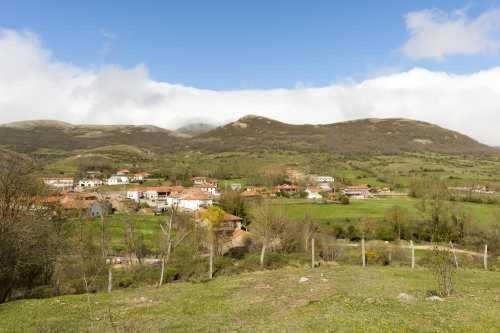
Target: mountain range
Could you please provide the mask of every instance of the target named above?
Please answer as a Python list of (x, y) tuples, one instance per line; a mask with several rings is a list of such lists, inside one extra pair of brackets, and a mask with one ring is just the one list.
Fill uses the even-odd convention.
[(173, 151), (192, 151), (211, 152), (234, 151), (271, 151), (275, 150), (309, 152), (396, 154), (406, 152), (435, 152), (451, 154), (483, 154), (498, 153), (498, 149), (488, 146), (460, 133), (425, 122), (407, 119), (365, 119), (321, 125), (293, 125), (258, 116), (246, 116), (234, 122), (215, 128), (211, 125), (200, 123), (188, 125), (174, 131), (150, 125), (75, 125), (58, 121), (44, 120), (24, 121), (0, 125), (0, 147), (24, 153), (30, 153), (45, 149), (55, 149), (67, 151), (98, 148), (103, 146), (128, 145), (160, 152)]

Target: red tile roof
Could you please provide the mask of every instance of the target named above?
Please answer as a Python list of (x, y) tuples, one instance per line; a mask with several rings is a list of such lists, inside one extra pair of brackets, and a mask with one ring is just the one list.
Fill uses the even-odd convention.
[(202, 191), (196, 188), (191, 188), (183, 191), (179, 193), (176, 193), (172, 194), (172, 197), (182, 200), (208, 200), (212, 199), (212, 197), (209, 193), (205, 192)]
[(296, 190), (300, 187), (296, 185), (285, 184), (280, 185), (276, 186), (276, 189), (281, 190)]

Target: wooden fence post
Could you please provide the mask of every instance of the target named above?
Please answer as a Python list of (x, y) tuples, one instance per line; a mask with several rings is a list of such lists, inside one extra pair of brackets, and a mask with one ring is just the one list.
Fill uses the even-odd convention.
[(455, 248), (453, 244), (454, 243), (450, 241), (450, 247), (451, 247), (454, 259), (454, 263), (456, 268), (458, 269), (459, 266), (457, 257)]
[(365, 241), (364, 236), (361, 240), (362, 256), (362, 267), (366, 267), (366, 258), (365, 245)]
[(488, 246), (489, 245), (485, 244), (484, 253), (483, 262), (485, 271), (486, 270), (488, 270)]
[(411, 251), (411, 268), (414, 269), (415, 267), (415, 250), (413, 241), (411, 239), (410, 243)]
[(315, 240), (313, 237), (311, 240), (311, 268), (315, 269)]
[(388, 260), (389, 265), (391, 265), (392, 261), (392, 244), (389, 244)]

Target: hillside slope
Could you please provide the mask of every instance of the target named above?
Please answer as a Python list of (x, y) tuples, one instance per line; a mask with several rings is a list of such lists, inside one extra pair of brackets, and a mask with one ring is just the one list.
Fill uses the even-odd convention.
[(428, 151), (446, 153), (493, 153), (493, 149), (457, 132), (445, 129), (438, 126), (423, 122), (405, 119), (367, 119), (324, 125), (292, 125), (257, 116), (247, 116), (237, 121), (201, 135), (194, 139), (195, 145), (203, 149), (216, 151), (229, 150), (271, 150), (276, 149), (306, 151), (321, 151), (343, 153), (355, 152), (377, 153), (423, 152)]
[[(423, 269), (412, 269), (401, 267), (369, 267), (335, 266), (312, 270), (308, 268), (288, 268), (272, 271), (249, 273), (231, 277), (220, 277), (206, 283), (178, 283), (168, 284), (161, 288), (122, 289), (107, 293), (57, 297), (48, 299), (15, 301), (0, 305), (0, 331), (13, 332), (76, 332), (80, 331), (105, 332), (353, 332), (374, 332), (498, 332), (500, 328), (498, 317), (498, 307), (500, 294), (499, 273), (474, 270), (461, 270), (457, 272), (456, 295), (441, 302), (433, 302), (425, 299), (427, 291), (435, 288), (430, 271)], [(397, 298), (401, 292), (414, 296), (415, 300), (401, 301)], [(308, 277), (308, 282), (299, 283), (300, 277)]]
[(173, 145), (180, 139), (171, 131), (151, 125), (134, 126), (130, 125), (74, 125), (62, 122), (54, 121), (43, 120), (35, 121), (17, 122), (0, 126), (0, 145), (19, 152), (24, 152), (28, 153), (44, 148), (67, 150), (90, 149), (104, 146), (117, 145), (128, 145), (140, 147), (155, 148), (164, 148)]
[(243, 151), (247, 152), (262, 151), (291, 151), (310, 152), (395, 154), (403, 152), (436, 152), (448, 154), (498, 154), (499, 150), (482, 144), (462, 134), (423, 122), (404, 119), (367, 119), (323, 125), (292, 125), (257, 116), (246, 116), (237, 121), (211, 130), (206, 125), (197, 125), (172, 131), (153, 126), (109, 125), (72, 125), (64, 122), (46, 121), (19, 122), (0, 126), (0, 145), (12, 150), (25, 153), (33, 152), (45, 148), (69, 151), (95, 148), (103, 146), (126, 145), (157, 151), (197, 151), (206, 152)]

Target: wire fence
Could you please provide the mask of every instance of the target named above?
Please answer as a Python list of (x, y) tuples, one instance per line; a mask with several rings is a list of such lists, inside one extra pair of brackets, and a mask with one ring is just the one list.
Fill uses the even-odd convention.
[(499, 258), (496, 254), (490, 252), (485, 243), (483, 251), (472, 250), (461, 248), (454, 244), (430, 243), (416, 245), (412, 242), (401, 241), (399, 242), (389, 242), (373, 240), (367, 241), (353, 242), (324, 237), (317, 240), (317, 249), (314, 250), (317, 254), (317, 260), (327, 262), (336, 262), (342, 264), (357, 264), (365, 266), (372, 265), (405, 265), (414, 268), (427, 266), (431, 255), (435, 251), (447, 251), (452, 255), (456, 268), (471, 268), (496, 269), (500, 267)]

